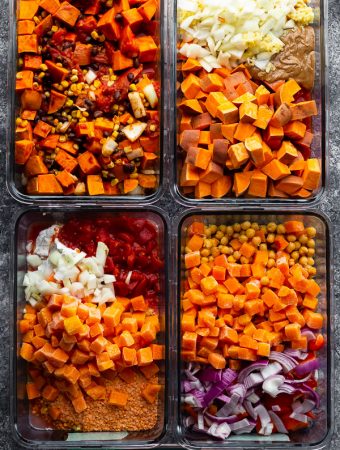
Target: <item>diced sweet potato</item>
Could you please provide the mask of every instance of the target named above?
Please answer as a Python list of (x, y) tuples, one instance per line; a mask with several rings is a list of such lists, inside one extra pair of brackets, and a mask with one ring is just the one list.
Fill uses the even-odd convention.
[(40, 21), (38, 25), (36, 26), (34, 31), (37, 36), (42, 37), (51, 30), (53, 24), (53, 20), (51, 15), (49, 15), (44, 18), (44, 19)]
[(54, 13), (54, 17), (72, 27), (74, 26), (80, 14), (80, 12), (77, 8), (72, 5), (67, 1), (64, 1), (60, 6), (56, 12)]
[(41, 93), (33, 89), (25, 89), (21, 97), (21, 103), (22, 109), (26, 110), (37, 111), (40, 109), (42, 101), (42, 97)]
[(153, 62), (156, 60), (157, 50), (157, 46), (154, 40), (151, 36), (142, 36), (135, 39), (135, 43), (136, 45), (139, 49), (139, 58), (140, 62), (144, 63), (145, 62)]
[(19, 20), (17, 24), (17, 34), (20, 35), (28, 35), (33, 33), (35, 26), (35, 22), (32, 20)]
[(47, 60), (43, 63), (45, 63), (51, 76), (54, 81), (59, 83), (64, 80), (65, 80), (69, 73), (68, 70), (62, 67), (58, 66), (53, 62), (49, 60)]
[(251, 178), (252, 176), (252, 172), (245, 172), (243, 173), (235, 173), (234, 177), (234, 181), (233, 190), (236, 196), (238, 197), (242, 195), (248, 190), (250, 183)]
[(268, 179), (267, 175), (262, 172), (258, 170), (254, 170), (254, 171), (251, 178), (249, 187), (248, 192), (248, 194), (256, 197), (260, 197), (265, 198), (267, 194), (267, 191)]
[[(18, 53), (37, 53), (38, 51), (38, 42), (37, 35), (33, 34), (29, 35), (18, 35), (17, 39), (18, 47)], [(26, 2), (21, 2), (24, 3)]]
[(91, 152), (87, 151), (79, 155), (77, 159), (80, 167), (83, 172), (87, 175), (91, 175), (96, 174), (101, 171), (101, 167), (96, 158)]
[(231, 188), (232, 184), (231, 177), (226, 175), (219, 178), (214, 182), (211, 185), (211, 196), (214, 198), (219, 198), (223, 197), (228, 194)]
[(28, 177), (32, 177), (41, 174), (46, 174), (48, 173), (48, 169), (44, 163), (43, 159), (41, 156), (37, 155), (32, 155), (27, 161), (25, 167), (25, 175)]
[(37, 0), (20, 0), (19, 5), (19, 14), (18, 19), (21, 20), (31, 20), (36, 14), (38, 10), (39, 6), (39, 1)]
[(310, 190), (316, 189), (320, 186), (319, 185), (321, 174), (321, 170), (319, 160), (316, 158), (311, 158), (306, 161), (306, 165), (303, 174), (302, 178), (303, 182), (303, 188)]
[(236, 169), (240, 167), (244, 164), (249, 160), (249, 154), (245, 146), (241, 141), (240, 143), (236, 144), (230, 146), (228, 150), (228, 155), (234, 168)]
[(60, 4), (59, 0), (40, 0), (39, 6), (51, 14), (55, 14), (59, 8), (60, 6)]
[(292, 120), (299, 120), (299, 121), (312, 116), (316, 116), (318, 113), (316, 104), (317, 103), (314, 100), (302, 102), (299, 103), (290, 105), (290, 107), (292, 114)]
[(34, 147), (34, 145), (33, 141), (29, 140), (20, 140), (15, 142), (15, 160), (16, 164), (25, 165), (30, 156)]
[(101, 175), (88, 175), (87, 178), (87, 187), (89, 195), (93, 196), (96, 195), (103, 195), (105, 192), (103, 182)]

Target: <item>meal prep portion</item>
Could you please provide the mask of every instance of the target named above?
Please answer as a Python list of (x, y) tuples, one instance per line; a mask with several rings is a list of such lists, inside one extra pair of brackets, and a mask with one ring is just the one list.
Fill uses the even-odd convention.
[(313, 26), (314, 12), (306, 0), (259, 0), (227, 2), (217, 2), (190, 0), (178, 0), (178, 32), (180, 40), (178, 44), (178, 108), (177, 127), (180, 165), (179, 186), (184, 195), (195, 199), (210, 198), (218, 199), (228, 196), (262, 198), (268, 197), (305, 199), (311, 197), (320, 186), (321, 166), (319, 159), (312, 154), (313, 132), (313, 118), (320, 113), (313, 95), (315, 67), (315, 38)]
[(197, 436), (203, 435), (223, 440), (234, 434), (238, 435), (252, 433), (258, 436), (268, 436), (276, 432), (291, 437), (295, 431), (308, 429), (319, 420), (321, 412), (320, 392), (325, 386), (317, 351), (322, 351), (326, 340), (322, 332), (324, 319), (318, 308), (318, 296), (321, 288), (315, 280), (316, 229), (296, 220), (290, 220), (283, 223), (270, 222), (263, 225), (246, 221), (240, 223), (216, 225), (194, 222), (187, 228), (183, 250), (183, 265), (186, 271), (181, 294), (181, 351), (182, 365), (181, 388), (183, 426)]
[(15, 157), (16, 169), (20, 172), (23, 191), (30, 195), (148, 195), (156, 190), (159, 182), (160, 156), (160, 93), (159, 40), (158, 0), (79, 1), (39, 0), (19, 0), (17, 30), (18, 71), (16, 75), (17, 112), (15, 134)]
[(93, 220), (71, 219), (62, 225), (58, 224), (40, 230), (27, 245), (27, 261), (28, 269), (23, 281), (25, 288), (26, 306), (19, 323), (21, 338), (20, 355), (28, 364), (27, 396), (31, 403), (31, 411), (47, 428), (84, 431), (135, 431), (152, 430), (159, 422), (159, 409), (163, 399), (162, 371), (165, 349), (160, 333), (164, 332), (164, 320), (159, 305), (161, 298), (161, 272), (164, 264), (160, 257), (157, 229), (153, 221), (123, 216)]

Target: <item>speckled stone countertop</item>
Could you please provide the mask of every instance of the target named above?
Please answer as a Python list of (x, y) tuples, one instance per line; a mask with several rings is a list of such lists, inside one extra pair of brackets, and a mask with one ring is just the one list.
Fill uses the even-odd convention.
[[(0, 128), (1, 132), (0, 165), (3, 169), (0, 173), (0, 307), (1, 315), (0, 330), (0, 450), (12, 450), (21, 448), (12, 440), (9, 413), (9, 336), (10, 332), (9, 323), (9, 307), (11, 300), (9, 296), (9, 277), (8, 268), (9, 264), (10, 230), (15, 216), (21, 208), (9, 195), (6, 188), (5, 173), (7, 90), (6, 80), (7, 74), (8, 24), (8, 0), (0, 0)], [(329, 185), (328, 192), (318, 207), (327, 214), (333, 225), (334, 259), (334, 301), (340, 301), (340, 235), (337, 226), (340, 230), (340, 210), (339, 206), (340, 182), (340, 136), (339, 132), (340, 120), (340, 78), (339, 74), (340, 60), (340, 0), (328, 0), (329, 6), (329, 25), (328, 29), (329, 39), (329, 107), (330, 115), (329, 138)], [(334, 322), (335, 342), (335, 371), (334, 375), (335, 383), (334, 401), (335, 407), (334, 434), (332, 442), (328, 448), (335, 450), (340, 450), (340, 320), (337, 305), (336, 306)], [(161, 200), (159, 204), (169, 211), (172, 216), (175, 211), (174, 205), (170, 207), (172, 201), (167, 193)]]

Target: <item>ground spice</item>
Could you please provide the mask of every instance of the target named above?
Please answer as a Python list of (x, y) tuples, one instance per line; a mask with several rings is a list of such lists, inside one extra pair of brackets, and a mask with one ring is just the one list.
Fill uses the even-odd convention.
[[(112, 389), (127, 393), (129, 397), (126, 407), (118, 407), (110, 404), (104, 400), (94, 400), (85, 395), (87, 409), (80, 414), (76, 413), (70, 400), (62, 392), (55, 401), (46, 403), (46, 406), (54, 406), (60, 408), (62, 414), (59, 420), (50, 422), (50, 426), (54, 429), (65, 430), (74, 430), (87, 432), (104, 431), (141, 431), (150, 430), (154, 428), (159, 420), (158, 413), (160, 399), (153, 404), (148, 403), (141, 395), (142, 389), (149, 383), (159, 383), (158, 377), (156, 376), (148, 380), (137, 370), (134, 382), (129, 384), (124, 381), (118, 376), (111, 380), (102, 378), (101, 379), (107, 390), (108, 396)], [(33, 413), (40, 415), (44, 407), (40, 399), (40, 406), (33, 405)], [(52, 420), (47, 416), (49, 421)]]

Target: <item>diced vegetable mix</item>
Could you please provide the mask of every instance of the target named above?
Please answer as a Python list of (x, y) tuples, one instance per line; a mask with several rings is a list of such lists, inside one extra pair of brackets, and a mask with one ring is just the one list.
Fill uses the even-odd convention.
[(160, 132), (159, 113), (160, 93), (159, 70), (157, 66), (159, 39), (158, 41), (157, 0), (81, 1), (37, 0), (20, 0), (17, 25), (18, 37), (18, 71), (16, 77), (16, 91), (19, 102), (16, 121), (15, 161), (22, 173), (22, 183), (27, 194), (34, 195), (141, 195), (154, 192), (158, 184), (160, 147), (159, 138)]
[(99, 219), (91, 220), (73, 219), (62, 225), (56, 225), (41, 231), (30, 245), (27, 260), (29, 269), (24, 278), (25, 293), (27, 304), (18, 326), (22, 337), (20, 356), (28, 362), (29, 380), (27, 384), (27, 396), (32, 402), (33, 412), (58, 429), (79, 429), (87, 431), (143, 430), (152, 428), (156, 424), (158, 396), (161, 386), (158, 376), (161, 361), (164, 357), (164, 344), (157, 342), (157, 336), (162, 327), (158, 305), (161, 293), (160, 276), (163, 264), (159, 256), (157, 230), (151, 221), (123, 216), (115, 219)]
[[(222, 198), (227, 196), (264, 198), (268, 197), (305, 199), (309, 197), (319, 188), (321, 175), (320, 161), (311, 154), (313, 137), (312, 118), (318, 114), (317, 106), (309, 90), (292, 78), (290, 60), (299, 60), (299, 54), (285, 55), (285, 43), (279, 38), (313, 22), (314, 12), (306, 0), (276, 1), (256, 0), (246, 7), (243, 2), (225, 3), (184, 0), (178, 2), (178, 24), (179, 30), (178, 57), (178, 119), (177, 124), (180, 173), (178, 183), (183, 195), (198, 199), (207, 198)], [(275, 54), (284, 67), (280, 69), (280, 77), (269, 83), (265, 76), (278, 70), (272, 61)], [(314, 81), (314, 54), (301, 56), (310, 60), (310, 65), (302, 70), (310, 71), (309, 78)], [(309, 26), (312, 43), (314, 49), (314, 30)]]
[(317, 417), (320, 399), (317, 392), (319, 363), (317, 352), (324, 346), (323, 317), (318, 311), (318, 296), (321, 288), (314, 279), (316, 272), (314, 257), (316, 230), (299, 221), (292, 220), (278, 224), (273, 222), (262, 225), (247, 221), (230, 225), (206, 225), (202, 222), (193, 222), (187, 230), (183, 259), (186, 272), (181, 301), (181, 356), (185, 366), (182, 376), (181, 389), (185, 425), (194, 431), (225, 440), (231, 433), (240, 434), (253, 432), (262, 435), (269, 435), (275, 432), (288, 434), (293, 431), (309, 427)]

